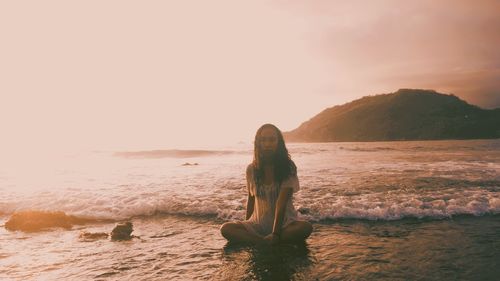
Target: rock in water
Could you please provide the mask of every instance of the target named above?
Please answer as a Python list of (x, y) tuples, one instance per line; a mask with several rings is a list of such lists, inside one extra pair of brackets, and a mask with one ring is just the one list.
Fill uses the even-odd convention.
[(132, 238), (131, 234), (133, 231), (133, 226), (131, 222), (127, 222), (123, 223), (120, 223), (115, 226), (111, 233), (111, 239), (114, 240), (128, 240)]
[(100, 232), (95, 233), (87, 232), (81, 232), (79, 236), (80, 239), (86, 241), (91, 241), (99, 239), (105, 239), (109, 237), (108, 233)]
[(13, 214), (5, 224), (5, 229), (12, 231), (18, 230), (28, 232), (42, 231), (48, 229), (60, 227), (66, 229), (71, 229), (73, 225), (80, 225), (96, 221), (89, 218), (84, 218), (68, 215), (63, 212), (58, 211), (54, 212), (48, 211), (21, 211)]

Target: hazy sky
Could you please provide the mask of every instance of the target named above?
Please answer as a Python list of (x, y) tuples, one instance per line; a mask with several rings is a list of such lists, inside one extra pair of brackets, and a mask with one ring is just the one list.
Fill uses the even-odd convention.
[(0, 123), (2, 148), (51, 150), (91, 148), (114, 149), (155, 149), (239, 141), (250, 142), (257, 128), (265, 122), (274, 123), (284, 131), (293, 129), (326, 108), (368, 95), (395, 91), (400, 88), (427, 88), (457, 95), (471, 103), (490, 108), (500, 106), (500, 1), (232, 1), (0, 1)]

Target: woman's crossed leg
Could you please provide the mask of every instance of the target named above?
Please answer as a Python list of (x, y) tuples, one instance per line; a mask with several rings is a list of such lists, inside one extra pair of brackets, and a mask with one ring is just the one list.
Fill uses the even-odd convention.
[[(232, 242), (237, 242), (250, 243), (257, 244), (266, 243), (266, 241), (262, 235), (248, 231), (246, 227), (242, 223), (236, 222), (227, 222), (222, 225), (220, 229), (222, 236), (228, 240)], [(306, 221), (294, 221), (289, 224), (283, 228), (280, 237), (280, 242), (291, 243), (303, 241), (308, 237), (309, 237), (313, 229), (312, 224)]]

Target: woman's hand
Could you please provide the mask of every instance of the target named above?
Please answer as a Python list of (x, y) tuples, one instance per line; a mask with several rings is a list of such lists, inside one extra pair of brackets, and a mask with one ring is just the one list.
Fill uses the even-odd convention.
[(277, 244), (279, 241), (280, 240), (278, 235), (274, 233), (272, 233), (264, 237), (264, 239), (268, 244), (273, 245)]

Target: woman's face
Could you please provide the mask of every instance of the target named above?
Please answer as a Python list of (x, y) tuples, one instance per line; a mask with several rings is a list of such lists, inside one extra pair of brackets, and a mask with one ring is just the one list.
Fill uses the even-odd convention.
[(271, 155), (275, 153), (273, 152), (276, 152), (278, 144), (278, 137), (277, 133), (274, 128), (270, 127), (266, 127), (261, 131), (260, 136), (260, 147), (263, 154), (266, 155), (270, 154)]

